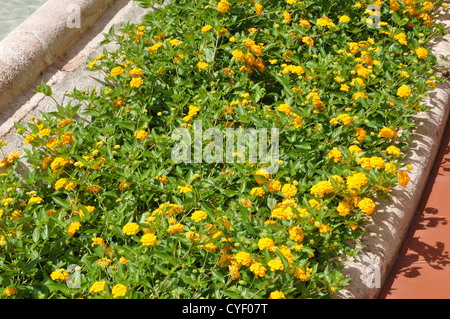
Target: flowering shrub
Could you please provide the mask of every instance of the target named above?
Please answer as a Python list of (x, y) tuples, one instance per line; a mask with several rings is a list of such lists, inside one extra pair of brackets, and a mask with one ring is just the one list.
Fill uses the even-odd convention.
[[(414, 124), (410, 117), (428, 108), (420, 103), (438, 81), (431, 70), (438, 61), (426, 44), (444, 30), (432, 20), (441, 1), (312, 1), (180, 0), (147, 15), (141, 25), (128, 24), (118, 33), (111, 30), (104, 42), (118, 42), (118, 49), (90, 60), (87, 69), (104, 73), (105, 86), (84, 93), (75, 88), (69, 96), (75, 101), (30, 120), (26, 126), (16, 123), (17, 132), (23, 135), (27, 154), (12, 152), (1, 161), (0, 260), (2, 297), (43, 298), (326, 298), (349, 283), (342, 273), (342, 261), (359, 253), (354, 246), (364, 231), (363, 224), (377, 209), (377, 199), (388, 195), (392, 187), (409, 183), (408, 166), (403, 160)], [(233, 161), (174, 161), (172, 152), (177, 142), (172, 134), (181, 127), (193, 134), (196, 120), (206, 128), (279, 129), (279, 156), (275, 173), (237, 151), (232, 154)], [(19, 174), (20, 158), (25, 158), (31, 171), (25, 176)], [(51, 97), (51, 88), (42, 83), (37, 90)], [(205, 139), (200, 148), (206, 151), (212, 139)], [(152, 5), (151, 1), (139, 1), (144, 8)]]

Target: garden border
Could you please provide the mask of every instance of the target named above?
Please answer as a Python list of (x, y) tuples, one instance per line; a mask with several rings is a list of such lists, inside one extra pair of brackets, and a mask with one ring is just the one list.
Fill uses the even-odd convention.
[(4, 109), (22, 94), (26, 92), (45, 70), (54, 63), (92, 27), (115, 0), (48, 0), (29, 17), (0, 42), (0, 110)]
[[(49, 85), (55, 84), (56, 96), (63, 96), (65, 92), (79, 78), (65, 73), (58, 75), (54, 69), (56, 64), (63, 70), (75, 73), (84, 68), (81, 60), (99, 53), (98, 49), (91, 44), (99, 44), (99, 39), (71, 49), (75, 58), (69, 61), (62, 57), (78, 42), (83, 42), (88, 30), (96, 24), (107, 9), (117, 3), (129, 4), (134, 0), (49, 0), (0, 43), (0, 138), (13, 141), (7, 148), (23, 147), (13, 135), (14, 121), (25, 121), (27, 116), (37, 114), (39, 110), (47, 110), (47, 106), (42, 106), (43, 95), (39, 93), (30, 95), (29, 91), (35, 86), (37, 80), (42, 79)], [(414, 169), (410, 174), (411, 181), (405, 188), (397, 187), (392, 190), (392, 199), (378, 202), (378, 209), (372, 216), (372, 221), (366, 225), (366, 233), (360, 241), (364, 248), (354, 261), (345, 262), (344, 275), (353, 278), (349, 286), (332, 296), (337, 299), (372, 299), (377, 297), (395, 259), (415, 213), (436, 157), (447, 121), (450, 107), (450, 83), (447, 81), (437, 86), (424, 103), (433, 107), (428, 113), (419, 113), (413, 120), (418, 124), (411, 136), (414, 140), (409, 149), (405, 162), (413, 165)], [(69, 28), (66, 23), (71, 13), (66, 10), (69, 4), (79, 4), (82, 19), (80, 28)], [(450, 34), (433, 44), (433, 52), (438, 56), (450, 53)], [(449, 26), (450, 22), (450, 12), (441, 19)], [(449, 68), (450, 62), (440, 59), (440, 64)], [(54, 24), (46, 23), (50, 16)]]

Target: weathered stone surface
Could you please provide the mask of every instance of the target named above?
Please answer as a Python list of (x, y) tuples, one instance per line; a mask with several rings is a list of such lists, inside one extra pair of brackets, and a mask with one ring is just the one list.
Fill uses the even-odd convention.
[(91, 28), (115, 0), (50, 0), (45, 3), (25, 21), (0, 42), (0, 110), (5, 108), (21, 95), (26, 92), (45, 70), (55, 62)]

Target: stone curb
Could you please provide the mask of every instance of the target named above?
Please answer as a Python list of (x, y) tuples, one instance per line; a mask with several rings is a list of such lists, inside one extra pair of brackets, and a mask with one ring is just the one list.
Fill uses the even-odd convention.
[(5, 108), (22, 94), (26, 92), (45, 70), (55, 62), (71, 47), (80, 39), (87, 30), (93, 26), (105, 11), (115, 0), (49, 0), (0, 42), (0, 111)]

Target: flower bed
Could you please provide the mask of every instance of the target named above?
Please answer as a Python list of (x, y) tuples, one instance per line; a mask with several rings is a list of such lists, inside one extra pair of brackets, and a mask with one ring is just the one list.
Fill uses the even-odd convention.
[[(31, 118), (27, 128), (16, 122), (16, 128), (31, 148), (25, 156), (31, 170), (25, 178), (17, 173), (19, 153), (13, 152), (2, 160), (1, 256), (3, 297), (23, 298), (282, 298), (326, 298), (349, 283), (341, 273), (343, 259), (356, 256), (359, 250), (352, 248), (364, 232), (362, 225), (376, 210), (376, 198), (389, 196), (390, 187), (409, 183), (408, 165), (401, 160), (410, 142), (411, 116), (428, 109), (420, 103), (438, 81), (430, 70), (436, 66), (436, 58), (427, 48), (427, 43), (444, 31), (432, 22), (434, 12), (442, 1), (378, 1), (374, 2), (314, 1), (219, 1), (179, 1), (146, 16), (142, 25), (127, 24), (118, 34), (111, 30), (104, 42), (117, 41), (119, 49), (91, 60), (87, 69), (104, 72), (105, 86), (85, 93), (74, 89), (70, 96), (79, 104), (58, 105), (58, 112), (43, 113), (41, 118)], [(250, 155), (254, 145), (261, 150), (264, 132), (272, 133), (267, 151), (270, 162), (246, 156), (246, 149), (229, 149), (222, 137), (239, 129), (258, 131), (259, 141), (244, 133)], [(51, 97), (51, 88), (43, 83), (37, 90)], [(174, 149), (185, 151), (182, 158), (174, 155)], [(80, 109), (85, 118), (76, 119)], [(180, 137), (192, 143), (180, 144)], [(144, 6), (151, 5), (149, 1), (139, 1)]]

